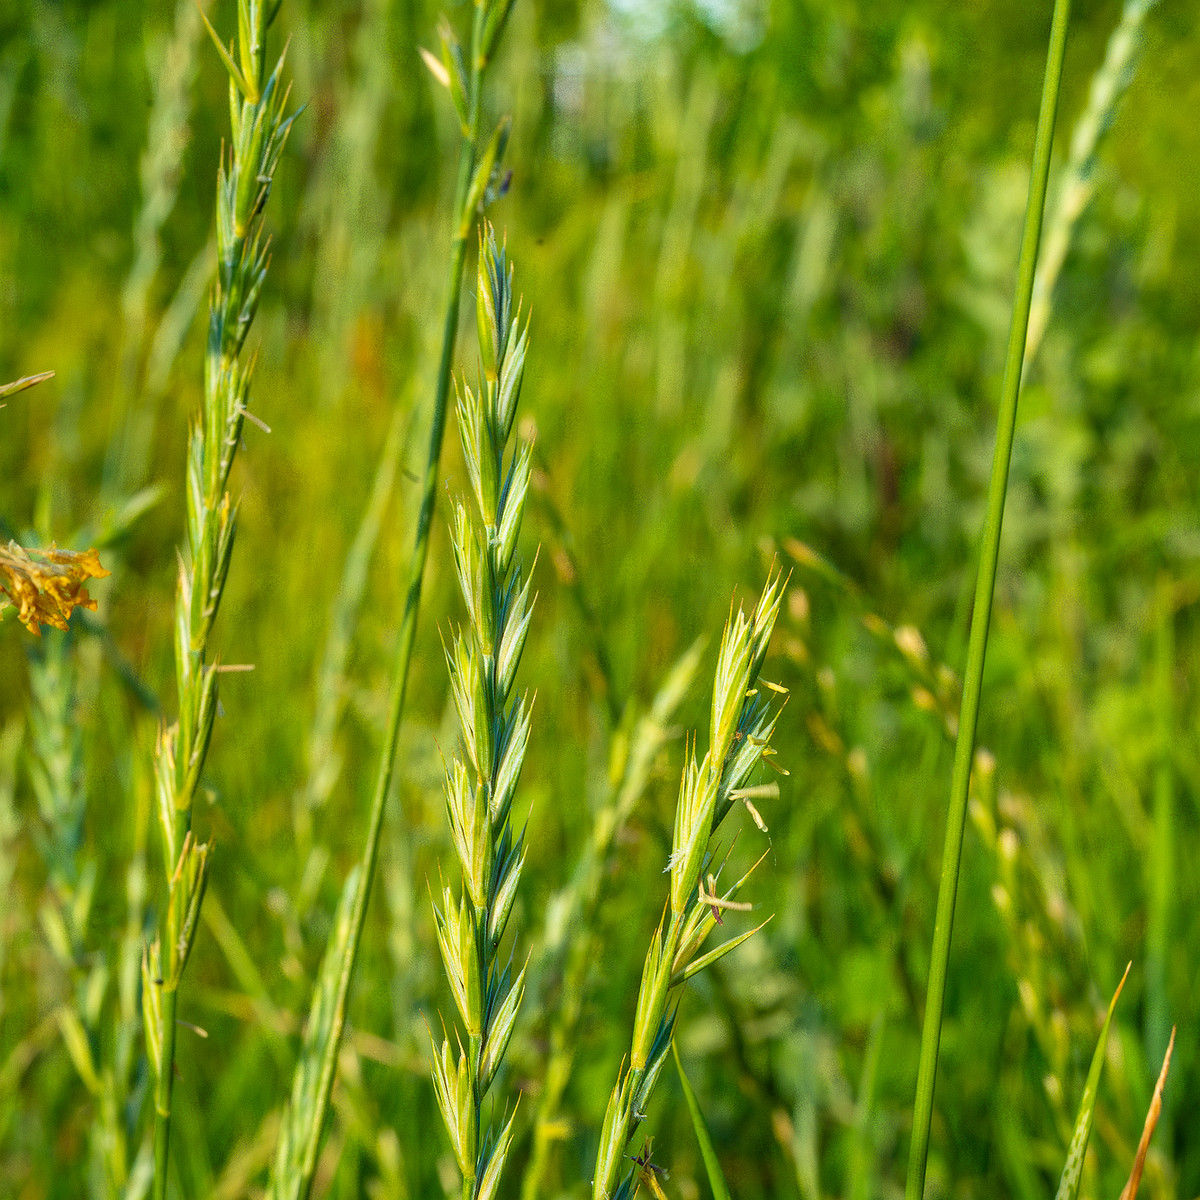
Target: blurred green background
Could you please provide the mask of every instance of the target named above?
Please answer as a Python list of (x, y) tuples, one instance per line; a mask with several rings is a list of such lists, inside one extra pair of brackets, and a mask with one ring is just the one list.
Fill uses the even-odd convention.
[[(793, 690), (775, 741), (790, 775), (762, 809), (767, 836), (741, 813), (737, 862), (770, 852), (749, 891), (768, 928), (687, 992), (679, 1042), (735, 1195), (858, 1199), (901, 1195), (957, 701), (1050, 6), (883, 0), (518, 0), (485, 107), (514, 115), (510, 191), (494, 207), (534, 321), (524, 406), (538, 433), (539, 495), (522, 534), (541, 591), (522, 676), (538, 697), (523, 784), (532, 848), (516, 927), (518, 957), (553, 940), (553, 904), (587, 841), (615, 743), (693, 638), (710, 639), (678, 728), (704, 726), (713, 648), (733, 592), (753, 597), (774, 554), (796, 571), (767, 672)], [(1096, 151), (1068, 178), (1067, 153), (1123, 6), (1097, 0), (1075, 4), (1049, 207), (1068, 240), (1022, 398), (979, 736), (982, 760), (964, 855), (934, 1124), (929, 1195), (1034, 1198), (1055, 1187), (1104, 1005), (1130, 959), (1082, 1193), (1115, 1198), (1124, 1180), (1172, 1023), (1180, 1025), (1174, 1067), (1143, 1195), (1188, 1200), (1200, 1191), (1200, 763), (1197, 652), (1200, 641), (1200, 16), (1191, 4), (1146, 5), (1129, 89)], [(37, 644), (7, 613), (0, 641), (0, 1194), (19, 1198), (108, 1196), (97, 1130), (121, 1131), (135, 1165), (147, 1126), (135, 993), (141, 933), (162, 886), (156, 839), (147, 829), (156, 696), (173, 716), (171, 621), (186, 422), (198, 406), (215, 169), (228, 119), (224, 73), (189, 0), (31, 0), (0, 11), (0, 377), (58, 372), (0, 409), (0, 533), (26, 543), (105, 544), (99, 614)], [(433, 0), (284, 1), (274, 36), (288, 36), (298, 120), (270, 204), (275, 256), (252, 342), (260, 347), (253, 408), (272, 432), (248, 427), (236, 477), (243, 515), (215, 644), (254, 673), (226, 677), (198, 826), (218, 841), (208, 914), (179, 1008), (208, 1038), (180, 1034), (175, 1155), (180, 1196), (233, 1198), (259, 1190), (339, 886), (360, 848), (412, 529), (438, 343), (456, 125), (416, 49), (435, 42)], [(328, 1196), (427, 1197), (458, 1189), (428, 1079), (426, 1022), (447, 1004), (425, 887), (448, 857), (438, 751), (455, 737), (438, 629), (460, 611), (443, 522), (437, 523), (398, 773), (318, 1192)], [(574, 1057), (543, 1195), (584, 1195), (658, 903), (682, 748), (666, 746), (607, 876)], [(514, 1196), (544, 1075), (557, 974), (539, 975), (509, 1058), (524, 1101), (508, 1184)], [(708, 1194), (676, 1079), (665, 1075), (648, 1123), (672, 1198)], [(130, 1085), (120, 1112), (106, 1115), (89, 1063), (115, 1063)], [(452, 494), (466, 478), (452, 434), (441, 477)], [(365, 571), (361, 605), (346, 604), (347, 555)], [(228, 35), (234, 6), (215, 0), (211, 18)], [(473, 336), (461, 337), (459, 363), (474, 370)]]

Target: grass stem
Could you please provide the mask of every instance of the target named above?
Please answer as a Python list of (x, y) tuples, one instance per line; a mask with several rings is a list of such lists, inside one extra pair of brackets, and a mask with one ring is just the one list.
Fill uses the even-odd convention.
[(1000, 404), (997, 433), (977, 577), (973, 613), (957, 737), (920, 1054), (905, 1200), (920, 1200), (923, 1196), (951, 939), (984, 666), (997, 569), (1000, 540), (1034, 278), (1043, 217), (1070, 6), (1069, 0), (1055, 0), (1049, 47), (1034, 152)]

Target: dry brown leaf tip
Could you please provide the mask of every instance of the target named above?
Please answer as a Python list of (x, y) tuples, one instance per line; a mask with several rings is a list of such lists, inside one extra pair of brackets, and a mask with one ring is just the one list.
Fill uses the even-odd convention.
[(48, 549), (26, 549), (11, 540), (6, 547), (0, 547), (0, 595), (18, 609), (18, 618), (30, 632), (40, 637), (42, 623), (65, 631), (74, 608), (81, 607), (95, 612), (97, 605), (85, 586), (89, 579), (106, 577), (111, 573), (103, 568), (96, 548), (85, 551), (60, 550), (52, 544)]
[(1121, 1194), (1120, 1200), (1135, 1200), (1144, 1168), (1149, 1147), (1162, 1110), (1163, 1094), (1168, 1074), (1175, 1041), (1176, 1030), (1173, 1026), (1158, 1080), (1153, 1095), (1137, 1150), (1130, 1176)]

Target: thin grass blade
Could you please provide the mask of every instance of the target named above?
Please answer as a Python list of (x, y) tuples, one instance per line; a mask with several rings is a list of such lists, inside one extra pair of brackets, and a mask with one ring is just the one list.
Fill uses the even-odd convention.
[(1089, 1071), (1068, 1153), (1067, 1159), (1056, 1195), (1056, 1200), (1076, 1200), (1079, 1192), (1084, 1159), (1094, 1117), (1094, 1113), (1110, 1027), (1116, 1004), (1131, 967), (1127, 966), (1124, 974), (1111, 1000)]
[(672, 1050), (682, 1089), (692, 1122), (714, 1200), (731, 1200), (730, 1193), (697, 1099), (684, 1071), (676, 1045), (673, 1041)]
[(1055, 0), (1035, 143), (997, 423), (997, 433), (976, 580), (974, 604), (955, 751), (915, 1095), (905, 1200), (923, 1200), (946, 986), (973, 757), (1014, 434), (1030, 308), (1042, 226), (1071, 0)]

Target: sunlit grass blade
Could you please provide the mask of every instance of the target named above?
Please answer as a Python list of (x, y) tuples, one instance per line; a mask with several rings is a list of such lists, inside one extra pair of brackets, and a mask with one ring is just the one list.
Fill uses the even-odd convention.
[(705, 1169), (714, 1200), (731, 1200), (730, 1193), (697, 1099), (683, 1068), (676, 1043), (672, 1042), (672, 1051), (685, 1101), (687, 1105)]
[(957, 736), (916, 1087), (905, 1200), (922, 1200), (924, 1189), (949, 958), (972, 763), (1014, 433), (1024, 351), (1043, 216), (1070, 7), (1069, 0), (1056, 0), (1035, 142), (997, 426), (997, 434), (978, 567), (973, 614)]
[(1158, 1078), (1138, 1145), (1133, 1166), (1128, 1180), (1120, 1196), (1120, 1200), (1135, 1200), (1150, 1143), (1158, 1123), (1162, 1109), (1163, 1095), (1175, 1042), (1176, 1030), (1173, 1026), (1159, 1076)]
[(1079, 1192), (1084, 1159), (1092, 1126), (1110, 1027), (1116, 1004), (1131, 968), (1127, 966), (1109, 1005), (1089, 1071), (1069, 1147), (1067, 1159), (1056, 1195), (1056, 1200), (1075, 1200)]

